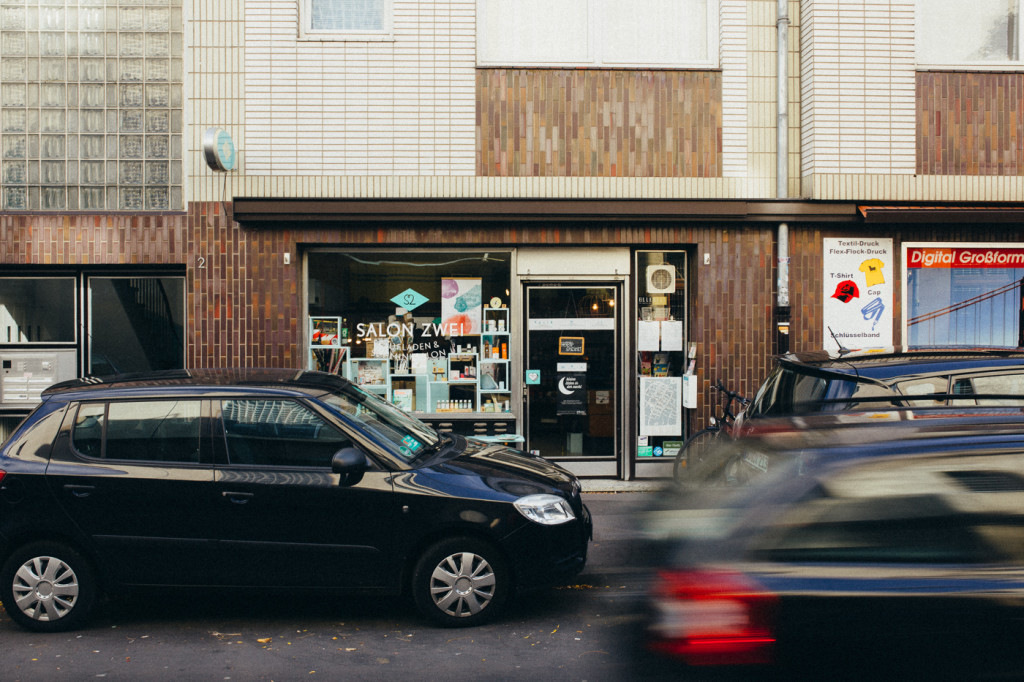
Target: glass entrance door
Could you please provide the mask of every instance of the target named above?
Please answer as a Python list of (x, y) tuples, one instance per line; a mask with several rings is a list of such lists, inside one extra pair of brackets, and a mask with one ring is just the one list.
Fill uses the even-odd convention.
[(614, 460), (619, 450), (619, 364), (620, 360), (619, 288), (617, 284), (597, 283), (593, 284), (562, 283), (558, 284), (527, 284), (523, 295), (526, 302), (525, 369), (526, 448), (553, 460)]

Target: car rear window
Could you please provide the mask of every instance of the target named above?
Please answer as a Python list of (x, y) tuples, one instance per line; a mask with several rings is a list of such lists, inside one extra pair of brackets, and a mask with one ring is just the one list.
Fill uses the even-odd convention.
[(88, 403), (80, 405), (75, 419), (72, 434), (72, 444), (76, 451), (88, 457), (130, 461), (173, 463), (199, 463), (200, 456), (201, 400), (159, 400), (155, 401), (121, 401), (106, 403)]
[(813, 412), (822, 410), (822, 402), (828, 395), (833, 384), (839, 383), (850, 384), (842, 394), (849, 395), (853, 389), (853, 382), (844, 382), (794, 371), (788, 367), (777, 366), (769, 376), (757, 393), (749, 412), (750, 416), (783, 416)]

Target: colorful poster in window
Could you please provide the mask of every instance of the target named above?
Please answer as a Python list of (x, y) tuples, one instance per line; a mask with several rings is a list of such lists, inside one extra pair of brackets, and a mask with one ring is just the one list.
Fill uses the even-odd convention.
[(482, 328), (482, 280), (478, 278), (467, 278), (465, 279), (442, 279), (441, 321), (443, 333), (447, 336), (479, 336)]
[(904, 292), (904, 339), (909, 346), (985, 346), (1018, 347), (1024, 344), (1024, 247), (1003, 243), (908, 243), (903, 246), (906, 277)]
[(894, 266), (892, 238), (850, 238), (823, 239), (823, 296), (824, 347), (831, 350), (886, 347), (893, 345), (893, 286)]

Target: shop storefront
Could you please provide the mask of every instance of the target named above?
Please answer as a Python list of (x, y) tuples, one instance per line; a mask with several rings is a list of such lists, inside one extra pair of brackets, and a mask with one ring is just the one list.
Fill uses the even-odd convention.
[(314, 247), (305, 252), (306, 368), (340, 374), (439, 428), (513, 444), (559, 462), (582, 475), (611, 477), (648, 468), (653, 476), (681, 444), (686, 428), (681, 400), (682, 376), (687, 370), (687, 251), (644, 251), (622, 248), (402, 249), (341, 249)]

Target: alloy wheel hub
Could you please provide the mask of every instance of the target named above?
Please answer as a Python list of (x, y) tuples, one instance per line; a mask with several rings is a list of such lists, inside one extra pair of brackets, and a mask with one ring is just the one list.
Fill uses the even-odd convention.
[(430, 588), (431, 597), (437, 607), (450, 616), (460, 617), (469, 617), (482, 611), (493, 599), (496, 584), (494, 572), (489, 563), (480, 556), (467, 551), (450, 555), (440, 562), (431, 575)]

